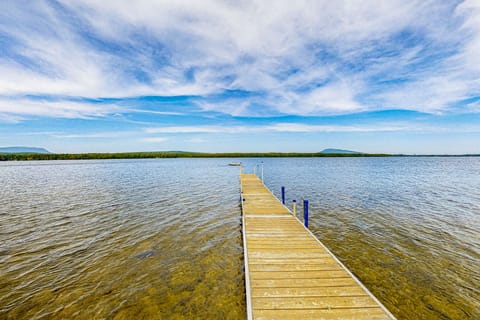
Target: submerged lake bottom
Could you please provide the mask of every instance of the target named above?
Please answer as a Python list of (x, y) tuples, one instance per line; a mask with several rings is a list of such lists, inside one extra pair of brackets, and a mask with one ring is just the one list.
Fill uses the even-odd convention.
[[(0, 162), (0, 319), (244, 319), (246, 314), (238, 167), (227, 166), (235, 159), (143, 159), (135, 160)], [(287, 204), (304, 198), (310, 201), (310, 229), (369, 289), (399, 319), (480, 319), (480, 176), (480, 158), (287, 158), (241, 159), (247, 172), (263, 159), (265, 168), (265, 183), (279, 198), (281, 185), (287, 189)]]

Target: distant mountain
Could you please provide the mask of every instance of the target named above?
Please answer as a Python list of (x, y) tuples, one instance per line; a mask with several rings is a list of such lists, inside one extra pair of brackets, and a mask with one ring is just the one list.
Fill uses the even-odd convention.
[(319, 153), (336, 154), (361, 154), (363, 153), (355, 151), (339, 149), (328, 148), (323, 150)]
[(18, 146), (14, 146), (16, 147), (0, 147), (0, 153), (32, 153), (49, 154), (50, 152), (44, 148), (30, 147)]

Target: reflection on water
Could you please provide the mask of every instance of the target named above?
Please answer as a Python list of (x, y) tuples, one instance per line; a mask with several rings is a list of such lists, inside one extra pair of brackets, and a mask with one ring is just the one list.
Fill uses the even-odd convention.
[[(20, 162), (0, 163), (0, 311), (0, 319), (95, 319), (245, 319), (243, 262), (239, 200), (238, 168), (226, 166), (233, 159), (157, 159), (159, 160)], [(480, 319), (480, 158), (321, 158), (291, 159), (265, 159), (265, 182), (278, 196), (282, 185), (287, 186), (287, 200), (306, 198), (310, 200), (310, 228), (367, 286), (399, 319)], [(242, 159), (249, 172), (260, 159)]]
[(80, 319), (104, 318), (111, 319), (189, 319), (198, 318), (241, 319), (244, 315), (243, 254), (240, 229), (238, 171), (223, 165), (224, 161), (204, 160), (200, 162), (179, 160), (138, 160), (134, 161), (97, 161), (6, 163), (0, 164), (0, 184), (2, 188), (0, 202), (0, 318), (13, 319), (75, 318)]

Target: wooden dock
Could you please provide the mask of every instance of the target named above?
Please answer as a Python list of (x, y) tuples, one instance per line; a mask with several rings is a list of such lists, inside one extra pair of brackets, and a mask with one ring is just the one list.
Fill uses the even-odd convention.
[(243, 237), (245, 260), (247, 311), (247, 319), (382, 319), (395, 319), (391, 314), (315, 236), (268, 190), (255, 174), (240, 174), (242, 197)]

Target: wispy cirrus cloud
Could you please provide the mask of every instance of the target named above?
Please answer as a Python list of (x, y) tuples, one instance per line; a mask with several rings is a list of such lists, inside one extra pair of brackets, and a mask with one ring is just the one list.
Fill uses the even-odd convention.
[(125, 131), (112, 131), (108, 132), (103, 132), (81, 133), (65, 133), (63, 132), (47, 133), (50, 137), (61, 139), (83, 139), (81, 140), (88, 139), (112, 139), (123, 138), (128, 137), (132, 135), (138, 134), (137, 132)]
[[(341, 114), (372, 110), (403, 109), (433, 112), (455, 111), (452, 105), (479, 95), (480, 79), (478, 52), (480, 47), (479, 3), (475, 0), (444, 2), (419, 0), (378, 2), (336, 1), (249, 1), (235, 2), (211, 0), (199, 3), (188, 1), (140, 1), (133, 5), (123, 1), (38, 1), (26, 4), (18, 1), (4, 1), (0, 15), (0, 29), (4, 54), (0, 58), (0, 96), (20, 96), (37, 95), (92, 98), (119, 98), (145, 96), (193, 96), (199, 98), (191, 102), (197, 109), (239, 115), (274, 114), (278, 113), (309, 115)], [(76, 114), (52, 107), (50, 115), (54, 117)], [(91, 113), (91, 105), (83, 102), (86, 112), (77, 111), (78, 115)], [(39, 115), (35, 108), (23, 108), (33, 115)], [(242, 96), (229, 95), (233, 91), (250, 93)], [(102, 106), (107, 114), (112, 109)], [(11, 108), (8, 114), (16, 114)]]
[(124, 112), (124, 108), (114, 104), (100, 104), (88, 102), (79, 102), (68, 100), (61, 100), (57, 101), (45, 100), (37, 98), (33, 99), (24, 98), (12, 99), (13, 98), (3, 99), (0, 98), (0, 116), (9, 117), (14, 120), (26, 118), (34, 116), (41, 117), (54, 117), (61, 118), (84, 119), (99, 117), (104, 117), (112, 114)]
[(0, 122), (11, 123), (18, 123), (24, 120), (25, 119), (16, 115), (4, 114), (0, 113)]
[(163, 134), (200, 133), (225, 133), (229, 134), (248, 133), (271, 132), (289, 132), (293, 133), (308, 132), (378, 132), (401, 131), (405, 131), (411, 128), (406, 125), (385, 125), (379, 126), (365, 125), (361, 126), (335, 125), (311, 125), (299, 123), (275, 123), (277, 124), (263, 125), (256, 125), (244, 126), (240, 125), (228, 126), (171, 126), (152, 128), (147, 128), (143, 131), (150, 134), (165, 133)]

